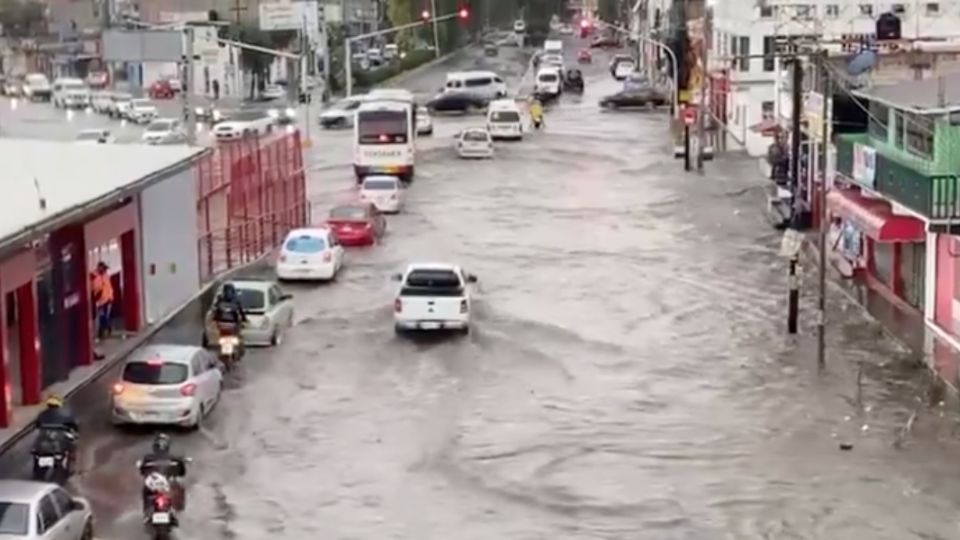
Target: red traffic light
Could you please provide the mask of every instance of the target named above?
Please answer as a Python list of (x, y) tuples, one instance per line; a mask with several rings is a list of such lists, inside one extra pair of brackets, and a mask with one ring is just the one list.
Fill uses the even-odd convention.
[(591, 25), (590, 24), (589, 20), (585, 19), (582, 19), (581, 22), (581, 27), (583, 28), (587, 28)]
[(427, 20), (431, 18), (431, 14), (429, 10), (423, 10), (421, 13), (421, 17), (425, 20)]
[(459, 18), (462, 19), (466, 19), (469, 17), (469, 13), (468, 9), (464, 8), (463, 8), (459, 10)]

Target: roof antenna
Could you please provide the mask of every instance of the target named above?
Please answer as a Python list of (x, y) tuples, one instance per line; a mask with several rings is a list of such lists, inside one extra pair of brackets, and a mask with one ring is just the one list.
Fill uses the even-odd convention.
[(43, 197), (42, 193), (38, 179), (34, 176), (34, 184), (37, 194), (39, 207), (41, 211), (46, 211), (47, 207), (47, 200)]

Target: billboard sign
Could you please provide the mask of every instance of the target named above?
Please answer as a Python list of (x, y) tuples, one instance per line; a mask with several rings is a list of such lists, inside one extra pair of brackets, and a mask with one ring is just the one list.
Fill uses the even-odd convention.
[(319, 18), (318, 5), (316, 1), (293, 2), (287, 1), (263, 2), (259, 4), (259, 26), (262, 31), (298, 30), (306, 28), (308, 33), (312, 35), (319, 30)]
[(110, 29), (104, 31), (102, 37), (102, 57), (105, 61), (128, 62), (181, 62), (184, 52), (184, 36), (180, 30), (120, 30)]

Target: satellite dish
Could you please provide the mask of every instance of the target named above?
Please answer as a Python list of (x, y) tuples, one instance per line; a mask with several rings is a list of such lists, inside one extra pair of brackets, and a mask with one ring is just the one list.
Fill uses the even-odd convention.
[(847, 71), (849, 75), (854, 76), (860, 75), (868, 71), (877, 64), (877, 53), (871, 50), (866, 50), (861, 52), (850, 61), (847, 66)]

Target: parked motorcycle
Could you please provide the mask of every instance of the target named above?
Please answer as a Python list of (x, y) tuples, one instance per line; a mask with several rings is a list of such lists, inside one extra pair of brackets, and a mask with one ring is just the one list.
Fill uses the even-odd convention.
[(37, 440), (32, 451), (33, 461), (33, 480), (54, 483), (62, 485), (66, 483), (73, 474), (74, 453), (73, 449), (77, 434), (64, 430), (43, 429), (39, 432)]

